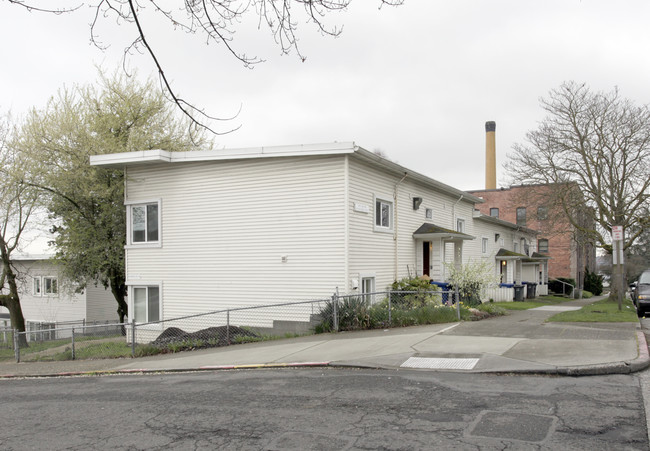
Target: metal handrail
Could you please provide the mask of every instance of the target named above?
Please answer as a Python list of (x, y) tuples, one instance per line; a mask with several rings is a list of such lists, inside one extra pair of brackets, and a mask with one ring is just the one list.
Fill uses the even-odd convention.
[(567, 285), (571, 287), (571, 293), (573, 294), (575, 291), (575, 286), (571, 284), (558, 279), (552, 279), (549, 281), (554, 281), (558, 282), (562, 284), (563, 292), (562, 291), (563, 296), (566, 296), (565, 289), (565, 285)]

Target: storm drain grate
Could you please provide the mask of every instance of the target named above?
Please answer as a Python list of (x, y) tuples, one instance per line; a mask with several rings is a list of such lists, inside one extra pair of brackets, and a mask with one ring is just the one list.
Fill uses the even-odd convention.
[(430, 369), (453, 369), (472, 370), (479, 360), (478, 358), (431, 358), (411, 357), (400, 366), (400, 367)]

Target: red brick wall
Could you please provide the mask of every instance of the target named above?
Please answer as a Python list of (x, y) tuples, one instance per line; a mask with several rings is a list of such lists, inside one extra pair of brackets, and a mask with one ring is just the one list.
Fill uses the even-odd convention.
[(537, 207), (543, 205), (544, 193), (549, 187), (532, 185), (505, 189), (470, 191), (470, 193), (485, 200), (483, 204), (475, 205), (483, 214), (490, 215), (490, 208), (499, 208), (499, 218), (516, 224), (516, 208), (521, 207), (526, 207), (526, 227), (540, 231), (538, 239), (545, 238), (549, 240), (549, 278), (565, 277), (576, 278), (576, 269), (575, 247), (572, 238), (573, 228), (560, 212), (549, 211), (548, 214), (551, 220), (537, 220)]

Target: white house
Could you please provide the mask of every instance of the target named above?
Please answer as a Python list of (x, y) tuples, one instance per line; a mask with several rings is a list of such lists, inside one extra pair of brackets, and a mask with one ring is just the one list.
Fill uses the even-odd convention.
[[(74, 285), (62, 278), (60, 270), (48, 255), (22, 255), (13, 259), (16, 274), (21, 306), (26, 323), (27, 330), (38, 330), (68, 323), (118, 322), (117, 305), (110, 291), (105, 289), (101, 286), (97, 287), (90, 285), (81, 292), (77, 292)], [(10, 327), (8, 310), (0, 306), (0, 320), (5, 327)]]
[[(124, 169), (126, 173), (125, 203), (127, 208), (126, 278), (129, 289), (129, 311), (134, 313), (136, 321), (148, 322), (228, 308), (328, 297), (338, 288), (342, 293), (364, 293), (386, 289), (395, 279), (426, 274), (435, 280), (446, 280), (445, 262), (459, 264), (472, 258), (491, 258), (497, 271), (501, 271), (500, 261), (507, 261), (506, 281), (521, 281), (511, 260), (498, 260), (498, 247), (514, 252), (521, 239), (534, 244), (534, 232), (502, 221), (496, 223), (476, 215), (474, 206), (482, 199), (415, 172), (350, 143), (329, 144), (184, 152), (157, 150), (92, 156), (91, 165)], [(483, 252), (484, 237), (488, 239), (489, 251)], [(503, 237), (495, 243), (495, 233)]]

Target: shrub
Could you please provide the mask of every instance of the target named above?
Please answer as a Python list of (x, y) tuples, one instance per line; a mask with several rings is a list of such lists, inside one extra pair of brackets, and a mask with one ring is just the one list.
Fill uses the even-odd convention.
[(497, 284), (498, 280), (498, 276), (494, 273), (493, 267), (486, 261), (470, 261), (459, 268), (452, 264), (444, 263), (448, 271), (451, 285), (458, 288), (459, 294), (462, 302), (466, 305), (470, 307), (476, 306), (481, 304), (480, 293), (484, 287)]
[(591, 292), (587, 290), (583, 290), (582, 295), (583, 298), (588, 299), (593, 297), (594, 296)]
[[(340, 331), (353, 330), (368, 329), (370, 324), (370, 319), (368, 311), (368, 305), (366, 301), (359, 297), (345, 297), (337, 301), (337, 314), (339, 329)], [(332, 331), (334, 324), (334, 301), (328, 301), (324, 307), (320, 310), (321, 323), (315, 327), (315, 332), (319, 333)]]
[(584, 290), (589, 291), (595, 295), (600, 295), (603, 291), (603, 276), (592, 272), (587, 268), (585, 274), (584, 286)]
[(414, 308), (419, 308), (428, 305), (441, 305), (441, 295), (432, 293), (440, 290), (438, 286), (430, 284), (429, 280), (418, 278), (406, 278), (395, 282), (391, 286), (391, 291), (404, 292), (409, 293), (393, 293), (391, 297), (391, 302), (392, 306), (406, 310), (410, 310)]

